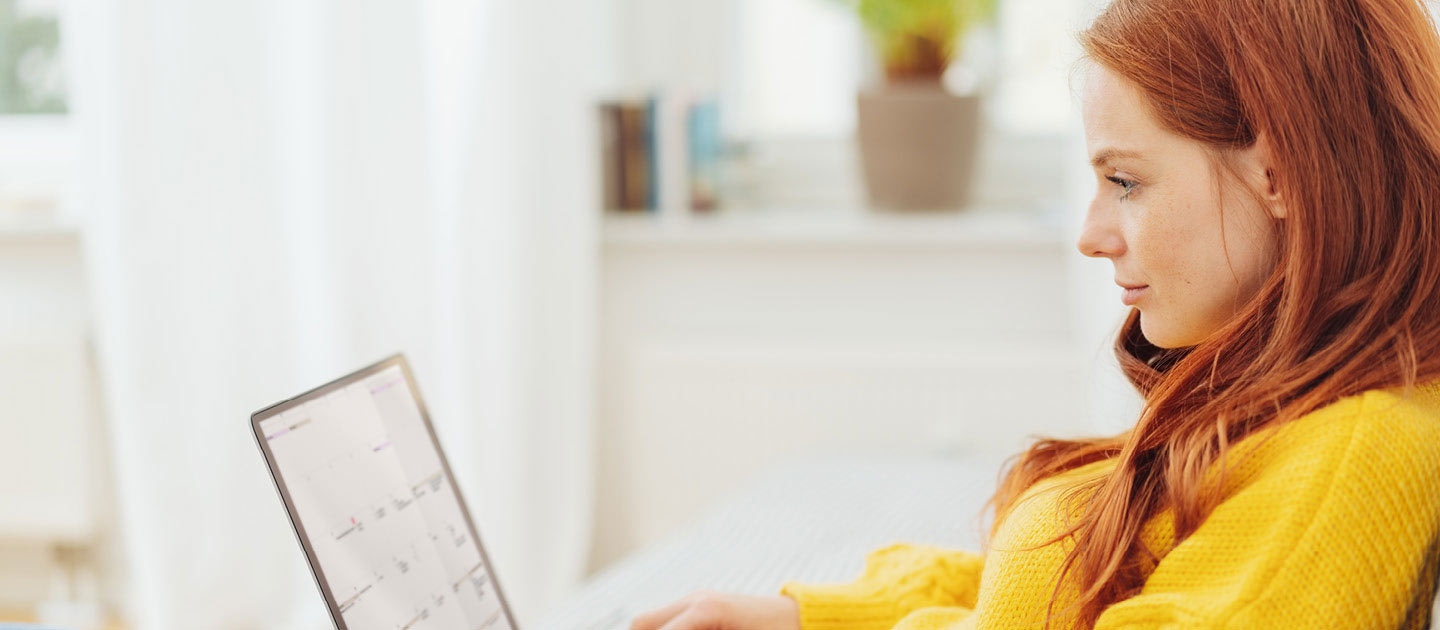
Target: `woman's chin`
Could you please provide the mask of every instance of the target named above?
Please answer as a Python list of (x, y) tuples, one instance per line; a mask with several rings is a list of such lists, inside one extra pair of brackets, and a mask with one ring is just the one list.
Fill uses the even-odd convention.
[(1188, 345), (1185, 340), (1176, 338), (1173, 332), (1166, 330), (1164, 326), (1154, 321), (1152, 316), (1147, 316), (1142, 310), (1140, 324), (1142, 333), (1150, 344), (1160, 348), (1170, 349), (1182, 347)]

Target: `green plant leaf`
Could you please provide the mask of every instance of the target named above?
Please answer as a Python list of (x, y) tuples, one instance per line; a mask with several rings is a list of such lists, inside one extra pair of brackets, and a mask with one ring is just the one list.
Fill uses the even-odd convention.
[(997, 0), (834, 0), (855, 11), (883, 59), (888, 77), (937, 78), (944, 72), (963, 37), (970, 28), (992, 19), (996, 10)]

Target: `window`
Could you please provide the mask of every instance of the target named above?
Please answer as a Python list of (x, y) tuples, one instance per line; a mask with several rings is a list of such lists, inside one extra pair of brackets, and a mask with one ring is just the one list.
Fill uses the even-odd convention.
[[(735, 62), (728, 87), (732, 115), (728, 125), (731, 136), (754, 139), (782, 136), (846, 135), (854, 129), (854, 94), (861, 86), (877, 80), (878, 65), (852, 10), (836, 0), (742, 0), (732, 37)], [(990, 122), (1003, 130), (1018, 133), (1055, 133), (1064, 129), (1070, 105), (1068, 70), (1078, 50), (1072, 38), (1082, 0), (1001, 0), (992, 29), (973, 32), (947, 82), (959, 90), (980, 81), (991, 86)]]
[(0, 115), (36, 114), (63, 114), (67, 112), (66, 93), (60, 57), (58, 5), (54, 2), (11, 0), (0, 0)]
[(62, 15), (64, 8), (59, 0), (0, 0), (0, 222), (51, 221), (57, 214), (71, 169), (73, 153), (66, 74), (64, 70)]
[[(627, 90), (699, 89), (720, 96), (722, 133), (738, 158), (727, 162), (723, 204), (746, 206), (854, 206), (864, 203), (854, 139), (857, 90), (878, 80), (879, 66), (853, 8), (840, 0), (618, 0), (620, 84)], [(963, 56), (946, 79), (954, 88), (983, 84), (988, 94), (987, 132), (1032, 138), (1058, 136), (1072, 124), (1069, 67), (1077, 52), (1073, 34), (1084, 6), (1099, 0), (999, 0), (995, 24), (967, 39)], [(1028, 150), (1025, 155), (986, 158), (1016, 168), (1015, 160), (1031, 159)]]

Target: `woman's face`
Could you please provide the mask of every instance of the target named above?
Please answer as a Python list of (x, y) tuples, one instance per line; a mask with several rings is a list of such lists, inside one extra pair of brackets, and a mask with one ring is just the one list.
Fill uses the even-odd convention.
[(1222, 177), (1208, 146), (1163, 129), (1152, 116), (1138, 88), (1100, 65), (1092, 63), (1083, 95), (1082, 106), (1086, 140), (1098, 187), (1086, 215), (1077, 246), (1085, 256), (1109, 258), (1114, 265), (1116, 284), (1146, 287), (1125, 293), (1141, 313), (1141, 328), (1148, 342), (1165, 349), (1196, 345), (1217, 330), (1255, 294), (1276, 264), (1278, 220), (1285, 214), (1270, 181), (1268, 152), (1265, 141), (1228, 154), (1240, 177)]

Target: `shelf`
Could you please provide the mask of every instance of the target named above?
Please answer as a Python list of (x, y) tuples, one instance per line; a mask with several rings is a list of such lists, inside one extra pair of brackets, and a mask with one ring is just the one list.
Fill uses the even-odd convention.
[(935, 246), (1028, 248), (1047, 249), (1069, 246), (1061, 214), (1048, 206), (1039, 204), (978, 206), (956, 211), (901, 212), (868, 210), (861, 208), (811, 209), (775, 208), (719, 211), (713, 214), (607, 214), (602, 223), (602, 240), (606, 248), (770, 246), (868, 246), (887, 247)]
[(632, 345), (631, 351), (652, 356), (702, 358), (707, 362), (788, 367), (804, 364), (835, 366), (856, 365), (871, 367), (888, 367), (897, 365), (948, 368), (959, 366), (984, 366), (998, 370), (1027, 369), (1036, 370), (1082, 368), (1090, 359), (1080, 346), (1067, 340), (1007, 340), (1003, 342), (976, 342), (966, 339), (939, 339), (929, 340), (894, 338), (881, 340), (844, 338), (828, 339), (795, 339), (790, 336), (769, 337), (765, 335), (746, 334), (727, 336), (671, 335), (653, 336)]
[(0, 244), (18, 244), (75, 240), (79, 238), (81, 229), (76, 223), (55, 219), (0, 219)]

